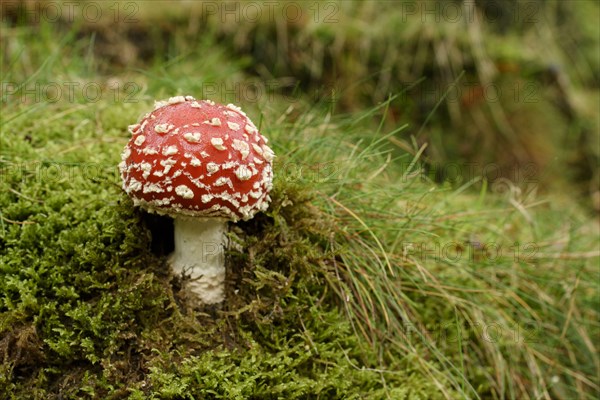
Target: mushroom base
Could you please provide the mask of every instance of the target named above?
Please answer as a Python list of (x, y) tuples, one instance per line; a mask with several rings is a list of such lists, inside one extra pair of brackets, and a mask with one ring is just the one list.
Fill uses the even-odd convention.
[(222, 302), (224, 298), (224, 283), (225, 277), (224, 254), (226, 242), (225, 232), (227, 220), (218, 218), (202, 219), (174, 218), (174, 235), (175, 249), (170, 258), (170, 263), (175, 274), (184, 277), (184, 287), (204, 304), (213, 304)]

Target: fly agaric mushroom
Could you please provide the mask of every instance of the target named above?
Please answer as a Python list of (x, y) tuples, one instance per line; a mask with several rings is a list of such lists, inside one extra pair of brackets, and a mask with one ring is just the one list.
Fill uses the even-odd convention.
[(209, 100), (199, 101), (190, 96), (177, 96), (164, 101), (156, 102), (154, 110), (143, 117), (140, 122), (129, 127), (132, 137), (122, 153), (122, 161), (119, 166), (125, 192), (133, 198), (134, 204), (150, 212), (174, 217), (175, 250), (169, 259), (175, 274), (190, 276), (189, 288), (203, 304), (220, 303), (224, 298), (224, 286), (225, 272), (224, 263), (225, 233), (227, 221), (250, 220), (257, 212), (266, 210), (271, 199), (269, 195), (272, 185), (272, 161), (275, 153), (267, 146), (268, 140), (258, 132), (257, 128), (241, 109), (231, 104), (225, 106)]

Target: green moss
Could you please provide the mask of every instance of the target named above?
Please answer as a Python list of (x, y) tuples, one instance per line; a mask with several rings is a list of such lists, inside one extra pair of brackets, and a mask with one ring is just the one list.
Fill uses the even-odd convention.
[[(51, 123), (36, 131), (39, 137), (30, 143), (17, 134), (3, 135), (2, 212), (0, 303), (2, 346), (2, 396), (11, 399), (31, 392), (35, 398), (114, 398), (122, 396), (137, 398), (321, 398), (379, 398), (386, 393), (396, 398), (431, 398), (439, 391), (427, 378), (404, 362), (390, 366), (390, 372), (370, 370), (379, 364), (358, 350), (360, 340), (352, 331), (328, 285), (337, 278), (324, 262), (333, 256), (327, 251), (331, 222), (310, 204), (315, 197), (304, 186), (278, 180), (270, 213), (240, 225), (230, 233), (244, 248), (229, 255), (228, 302), (223, 310), (213, 315), (191, 310), (169, 274), (165, 259), (149, 252), (151, 235), (144, 223), (144, 215), (133, 209), (131, 201), (121, 192), (114, 169), (125, 137), (110, 126), (112, 109), (100, 107), (107, 132), (100, 136), (92, 128), (79, 131), (77, 151), (63, 151), (73, 148), (72, 132), (59, 128), (65, 121)], [(12, 133), (30, 130), (36, 119), (16, 121)], [(85, 111), (71, 119), (85, 118)], [(51, 158), (53, 153), (62, 154), (62, 158)]]

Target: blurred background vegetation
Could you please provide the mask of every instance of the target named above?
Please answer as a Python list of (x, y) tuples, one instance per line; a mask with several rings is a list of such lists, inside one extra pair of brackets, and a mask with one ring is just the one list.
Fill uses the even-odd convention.
[[(267, 93), (283, 94), (292, 105), (302, 99), (315, 103), (328, 102), (337, 113), (348, 113), (376, 105), (393, 96), (385, 124), (392, 127), (400, 122), (411, 124), (401, 137), (390, 138), (401, 152), (414, 147), (410, 136), (420, 145), (429, 143), (421, 158), (432, 178), (464, 182), (480, 174), (491, 180), (505, 177), (518, 184), (541, 183), (541, 188), (555, 187), (578, 195), (591, 210), (600, 211), (599, 174), (599, 56), (598, 3), (593, 1), (495, 1), (373, 1), (277, 2), (271, 3), (226, 1), (222, 2), (182, 1), (175, 6), (165, 2), (115, 2), (100, 8), (94, 3), (58, 7), (40, 2), (8, 2), (2, 5), (4, 25), (51, 26), (67, 32), (77, 25), (76, 43), (90, 53), (85, 60), (88, 73), (105, 77), (107, 86), (126, 82), (127, 71), (159, 64), (164, 74), (125, 88), (134, 98), (170, 73), (185, 73), (187, 91), (252, 103), (267, 97)], [(207, 42), (214, 44), (209, 53), (225, 54), (222, 68), (244, 72), (227, 84), (190, 67), (184, 60), (206, 63), (217, 62), (215, 55), (206, 53)], [(30, 57), (16, 57), (13, 41), (26, 40), (22, 30), (4, 28), (3, 59), (22, 63), (21, 73), (31, 76)], [(27, 79), (13, 74), (9, 80)]]

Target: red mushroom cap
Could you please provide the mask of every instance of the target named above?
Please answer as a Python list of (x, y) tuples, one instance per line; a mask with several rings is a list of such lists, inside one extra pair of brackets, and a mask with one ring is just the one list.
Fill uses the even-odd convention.
[(132, 137), (122, 153), (122, 161), (119, 165), (124, 189), (133, 199), (134, 203), (152, 212), (173, 216), (208, 217), (219, 217), (234, 220), (252, 218), (257, 212), (266, 210), (271, 199), (268, 194), (272, 186), (272, 161), (275, 153), (267, 146), (267, 139), (259, 133), (252, 121), (236, 106), (217, 104), (209, 100), (197, 101), (191, 96), (180, 96), (156, 103), (155, 110), (144, 116), (139, 123), (129, 127)]

